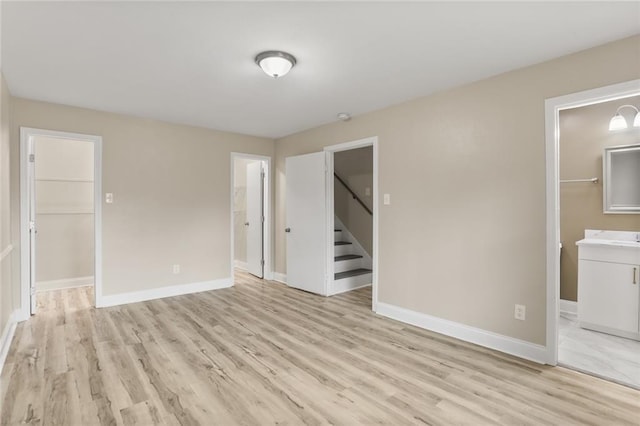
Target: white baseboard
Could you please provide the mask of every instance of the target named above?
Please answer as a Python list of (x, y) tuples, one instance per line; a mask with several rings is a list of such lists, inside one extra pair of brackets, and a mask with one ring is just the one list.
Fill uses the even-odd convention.
[(542, 364), (545, 364), (548, 357), (546, 347), (544, 346), (506, 336), (447, 320), (381, 302), (377, 302), (376, 313), (403, 322), (448, 336), (489, 348)]
[(272, 280), (285, 284), (287, 284), (286, 278), (286, 274), (279, 273), (274, 271)]
[(238, 260), (234, 260), (234, 267), (241, 270), (246, 271), (248, 270), (248, 266), (247, 262), (240, 261)]
[(123, 293), (112, 295), (103, 295), (96, 303), (97, 307), (106, 307), (134, 303), (169, 297), (170, 297), (226, 288), (233, 286), (233, 281), (231, 277), (216, 280), (178, 285), (162, 287), (153, 289), (133, 292)]
[(85, 286), (94, 285), (94, 276), (88, 276), (84, 277), (70, 278), (56, 280), (42, 281), (36, 282), (36, 291), (40, 292), (60, 289), (80, 287)]
[(560, 299), (559, 309), (561, 313), (562, 312), (577, 315), (577, 302), (568, 300)]
[[(234, 260), (234, 268), (241, 270), (244, 272), (248, 272), (248, 264), (245, 262)], [(265, 264), (264, 273), (264, 279), (267, 280), (274, 280), (274, 274), (270, 269), (269, 271)]]
[(372, 283), (362, 284), (352, 283), (342, 284), (339, 282), (344, 280), (339, 280), (338, 282), (334, 281), (330, 286), (331, 288), (329, 296), (331, 296), (339, 294), (366, 287), (370, 287)]
[(1, 374), (13, 339), (18, 321), (19, 314), (19, 310), (14, 310), (9, 318), (0, 338), (0, 374)]

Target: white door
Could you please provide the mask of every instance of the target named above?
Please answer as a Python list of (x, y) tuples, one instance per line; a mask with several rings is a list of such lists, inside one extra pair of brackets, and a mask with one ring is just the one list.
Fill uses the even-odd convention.
[(32, 316), (36, 313), (36, 235), (37, 231), (36, 224), (36, 217), (35, 176), (35, 143), (31, 137), (28, 143), (29, 158), (28, 159), (27, 182), (28, 190), (29, 240), (29, 266), (30, 306), (30, 312)]
[(246, 246), (247, 266), (248, 272), (262, 279), (264, 272), (263, 239), (264, 218), (263, 213), (264, 194), (263, 190), (264, 186), (264, 178), (261, 160), (248, 164), (246, 172), (247, 191), (246, 192), (246, 207), (247, 215), (245, 224), (246, 230)]
[(327, 222), (325, 189), (326, 191), (325, 152), (310, 154), (286, 158), (286, 222), (287, 284), (292, 287), (319, 294), (326, 295), (326, 267), (327, 263), (326, 232)]

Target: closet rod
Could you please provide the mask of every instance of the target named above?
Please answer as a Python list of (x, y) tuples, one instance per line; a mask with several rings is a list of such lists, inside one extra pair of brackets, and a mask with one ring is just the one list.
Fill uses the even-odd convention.
[(564, 180), (560, 180), (560, 183), (574, 183), (585, 182), (598, 183), (599, 178), (595, 177), (594, 178), (582, 179)]

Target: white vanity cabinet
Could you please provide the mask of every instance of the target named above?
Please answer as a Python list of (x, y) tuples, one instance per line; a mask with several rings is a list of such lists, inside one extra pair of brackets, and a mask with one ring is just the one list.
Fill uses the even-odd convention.
[(578, 241), (579, 251), (578, 288), (578, 319), (581, 327), (633, 339), (640, 341), (640, 243), (614, 241), (606, 240), (585, 240)]

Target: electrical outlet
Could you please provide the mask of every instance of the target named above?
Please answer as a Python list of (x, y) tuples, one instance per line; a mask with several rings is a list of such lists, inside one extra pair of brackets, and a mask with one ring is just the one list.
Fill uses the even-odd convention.
[(515, 310), (514, 315), (515, 319), (524, 321), (526, 317), (526, 306), (517, 304), (515, 306)]
[(173, 274), (179, 274), (180, 272), (180, 265), (178, 264), (174, 264), (173, 267)]

